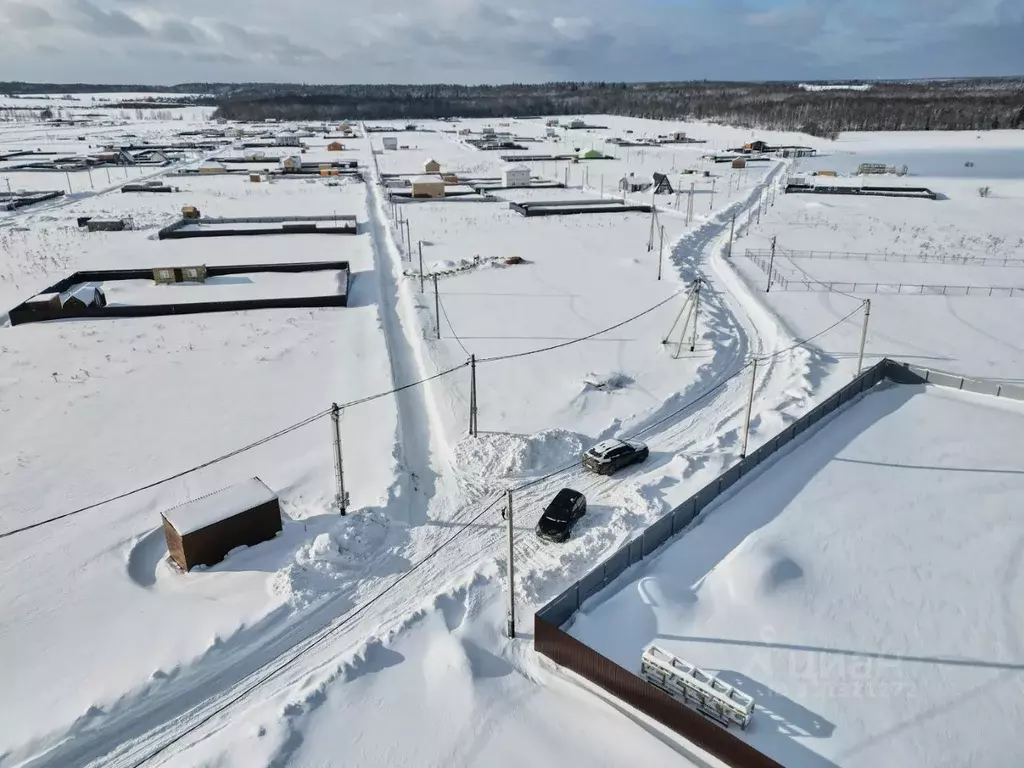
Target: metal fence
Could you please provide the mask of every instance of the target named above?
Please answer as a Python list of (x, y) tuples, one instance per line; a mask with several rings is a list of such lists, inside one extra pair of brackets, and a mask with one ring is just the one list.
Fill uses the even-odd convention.
[(639, 677), (586, 646), (561, 629), (588, 599), (602, 591), (629, 568), (649, 556), (689, 526), (730, 488), (781, 449), (847, 403), (884, 380), (905, 384), (919, 385), (927, 383), (963, 391), (1024, 401), (1024, 386), (991, 380), (971, 378), (883, 359), (721, 475), (663, 517), (649, 526), (636, 538), (610, 556), (535, 613), (535, 651), (578, 674), (651, 717), (730, 765), (756, 768), (778, 765), (729, 732), (707, 721), (678, 702), (655, 689)]
[[(1016, 258), (975, 257), (943, 254), (902, 254), (882, 252), (865, 252), (776, 249), (776, 256), (790, 258), (893, 262), (904, 263), (924, 263), (995, 267), (1024, 267), (1024, 253)], [(770, 249), (746, 249), (744, 255), (750, 258), (769, 258), (771, 253)]]

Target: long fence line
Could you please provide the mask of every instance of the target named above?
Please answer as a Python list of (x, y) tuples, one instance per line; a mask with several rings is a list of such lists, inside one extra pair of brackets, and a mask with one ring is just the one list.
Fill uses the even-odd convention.
[(883, 381), (914, 385), (931, 384), (969, 392), (1024, 401), (1024, 387), (985, 379), (976, 379), (918, 367), (888, 359), (883, 359), (684, 501), (535, 612), (534, 648), (536, 652), (579, 675), (654, 719), (734, 768), (766, 768), (780, 764), (754, 749), (751, 745), (656, 689), (633, 672), (619, 665), (570, 635), (563, 629), (585, 602), (607, 588), (631, 567), (653, 554), (675, 537), (686, 533), (700, 514), (709, 512), (722, 495), (779, 451), (827, 417)]
[[(758, 266), (769, 278), (769, 283), (773, 289), (789, 292), (825, 292), (917, 296), (968, 296), (1002, 298), (1024, 298), (1024, 287), (1014, 286), (974, 286), (840, 281), (800, 280), (785, 275), (771, 263), (771, 257), (763, 257), (750, 254), (748, 259)], [(776, 253), (776, 259), (787, 258), (788, 252)]]
[[(776, 249), (776, 255), (788, 258), (865, 261), (909, 263), (926, 263), (949, 264), (968, 266), (999, 267), (1024, 267), (1024, 253), (1018, 258), (998, 258), (932, 254), (900, 254), (884, 252), (866, 252)], [(751, 257), (769, 258), (771, 253), (770, 249), (745, 249), (744, 256)]]

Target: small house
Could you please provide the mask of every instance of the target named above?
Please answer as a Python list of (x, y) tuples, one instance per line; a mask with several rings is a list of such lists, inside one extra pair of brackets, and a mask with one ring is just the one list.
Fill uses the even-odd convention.
[(733, 160), (731, 166), (734, 169), (744, 169), (747, 167), (747, 163), (746, 158), (738, 157)]
[(343, 122), (338, 125), (336, 130), (341, 133), (346, 134), (351, 133), (352, 129), (350, 124), (346, 122)]
[(530, 186), (531, 176), (530, 170), (527, 166), (520, 164), (506, 166), (502, 172), (502, 184), (506, 187), (526, 187)]
[(673, 194), (674, 190), (667, 175), (665, 174), (655, 172), (652, 177), (653, 194)]
[(568, 127), (571, 129), (582, 129), (586, 127), (586, 123), (581, 119), (576, 118), (576, 119), (571, 120)]
[(651, 188), (652, 184), (650, 180), (642, 177), (638, 177), (631, 173), (621, 179), (618, 186), (620, 191), (634, 193), (644, 191)]
[(199, 174), (206, 175), (223, 174), (227, 172), (226, 166), (222, 163), (211, 159), (203, 162), (199, 167)]
[(60, 307), (66, 311), (83, 310), (89, 308), (97, 308), (106, 306), (106, 300), (102, 291), (99, 287), (89, 284), (79, 284), (59, 294)]
[(383, 148), (386, 150), (391, 150), (393, 151), (398, 149), (398, 142), (397, 137), (392, 136), (388, 136), (383, 138)]
[(551, 138), (557, 137), (557, 127), (546, 127), (546, 137)]
[(332, 152), (337, 152), (344, 151), (345, 147), (341, 142), (335, 141), (327, 144), (327, 151)]
[(769, 145), (764, 141), (758, 140), (743, 144), (745, 150), (751, 153), (761, 153), (769, 151)]
[(243, 157), (247, 161), (264, 161), (266, 158), (266, 153), (260, 150), (252, 150), (244, 153)]
[(302, 160), (300, 156), (294, 155), (283, 157), (279, 162), (279, 166), (282, 171), (287, 172), (295, 172), (302, 169)]
[(550, 118), (545, 121), (546, 127), (557, 127), (559, 123), (557, 118)]
[(197, 220), (201, 218), (201, 212), (197, 207), (190, 205), (182, 206), (182, 218), (189, 220)]
[(281, 512), (277, 495), (256, 477), (172, 508), (162, 514), (163, 528), (170, 558), (185, 572), (199, 565), (211, 566), (221, 562), (231, 550), (241, 546), (253, 546), (272, 539), (282, 530)]
[(440, 173), (441, 167), (439, 163), (435, 160), (431, 158), (432, 159), (427, 159), (424, 163), (424, 174), (435, 174)]
[(286, 130), (275, 133), (274, 140), (275, 145), (280, 146), (299, 146), (300, 142), (297, 132)]
[(249, 173), (249, 178), (250, 182), (255, 183), (261, 183), (261, 175), (259, 172)]
[(411, 196), (415, 198), (440, 198), (445, 196), (445, 184), (444, 180), (438, 177), (428, 176), (421, 176), (413, 179), (411, 185)]
[(677, 142), (687, 142), (687, 133), (684, 131), (675, 131), (670, 134), (671, 140)]

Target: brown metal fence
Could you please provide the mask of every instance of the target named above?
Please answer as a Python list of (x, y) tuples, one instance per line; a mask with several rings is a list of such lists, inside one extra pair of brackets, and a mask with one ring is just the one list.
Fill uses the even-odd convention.
[(780, 764), (760, 752), (722, 727), (710, 721), (563, 631), (558, 626), (536, 617), (534, 649), (562, 666), (572, 670), (616, 697), (674, 731), (698, 747), (735, 768), (783, 768)]
[(932, 384), (964, 391), (1024, 401), (1024, 386), (992, 380), (973, 379), (883, 359), (768, 441), (663, 517), (650, 525), (635, 539), (622, 547), (541, 608), (535, 614), (535, 651), (571, 670), (678, 733), (685, 738), (735, 768), (779, 766), (775, 761), (760, 753), (740, 738), (671, 698), (635, 674), (618, 665), (560, 629), (579, 609), (584, 601), (605, 589), (631, 566), (647, 557), (684, 530), (726, 491), (778, 451), (832, 413), (884, 380), (911, 385)]

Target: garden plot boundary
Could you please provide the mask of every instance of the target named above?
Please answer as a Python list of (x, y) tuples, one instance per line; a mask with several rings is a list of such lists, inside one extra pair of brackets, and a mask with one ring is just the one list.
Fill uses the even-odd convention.
[(679, 535), (684, 534), (699, 515), (709, 511), (725, 492), (798, 437), (869, 390), (886, 381), (899, 385), (935, 385), (973, 393), (1024, 401), (1024, 387), (983, 379), (976, 379), (915, 366), (885, 358), (859, 375), (851, 382), (711, 482), (677, 507), (649, 526), (638, 536), (535, 612), (534, 647), (536, 652), (594, 684), (669, 728), (697, 746), (736, 768), (768, 768), (780, 765), (735, 735), (655, 688), (633, 672), (622, 667), (570, 635), (563, 629), (587, 600), (598, 596), (632, 567), (655, 553)]
[[(235, 236), (282, 235), (293, 234), (329, 234), (354, 235), (358, 233), (357, 217), (352, 215), (324, 215), (319, 216), (232, 217), (228, 218), (201, 218), (197, 219), (183, 218), (159, 230), (157, 236), (158, 240)], [(268, 226), (258, 227), (250, 226), (263, 223)], [(191, 226), (197, 226), (201, 229), (184, 229)]]
[[(48, 303), (23, 302), (9, 311), (10, 325), (66, 319), (117, 318), (146, 317), (236, 311), (257, 309), (347, 307), (351, 276), (349, 262), (345, 261), (276, 263), (221, 266), (208, 266), (206, 270), (207, 278), (260, 272), (283, 273), (295, 273), (321, 271), (336, 271), (340, 273), (338, 294), (315, 296), (263, 298), (202, 302), (181, 302), (132, 306), (115, 306), (67, 308)], [(153, 269), (79, 271), (46, 288), (37, 295), (60, 294), (73, 286), (86, 283), (131, 280), (153, 280)], [(174, 267), (169, 269), (180, 270), (186, 267)]]

